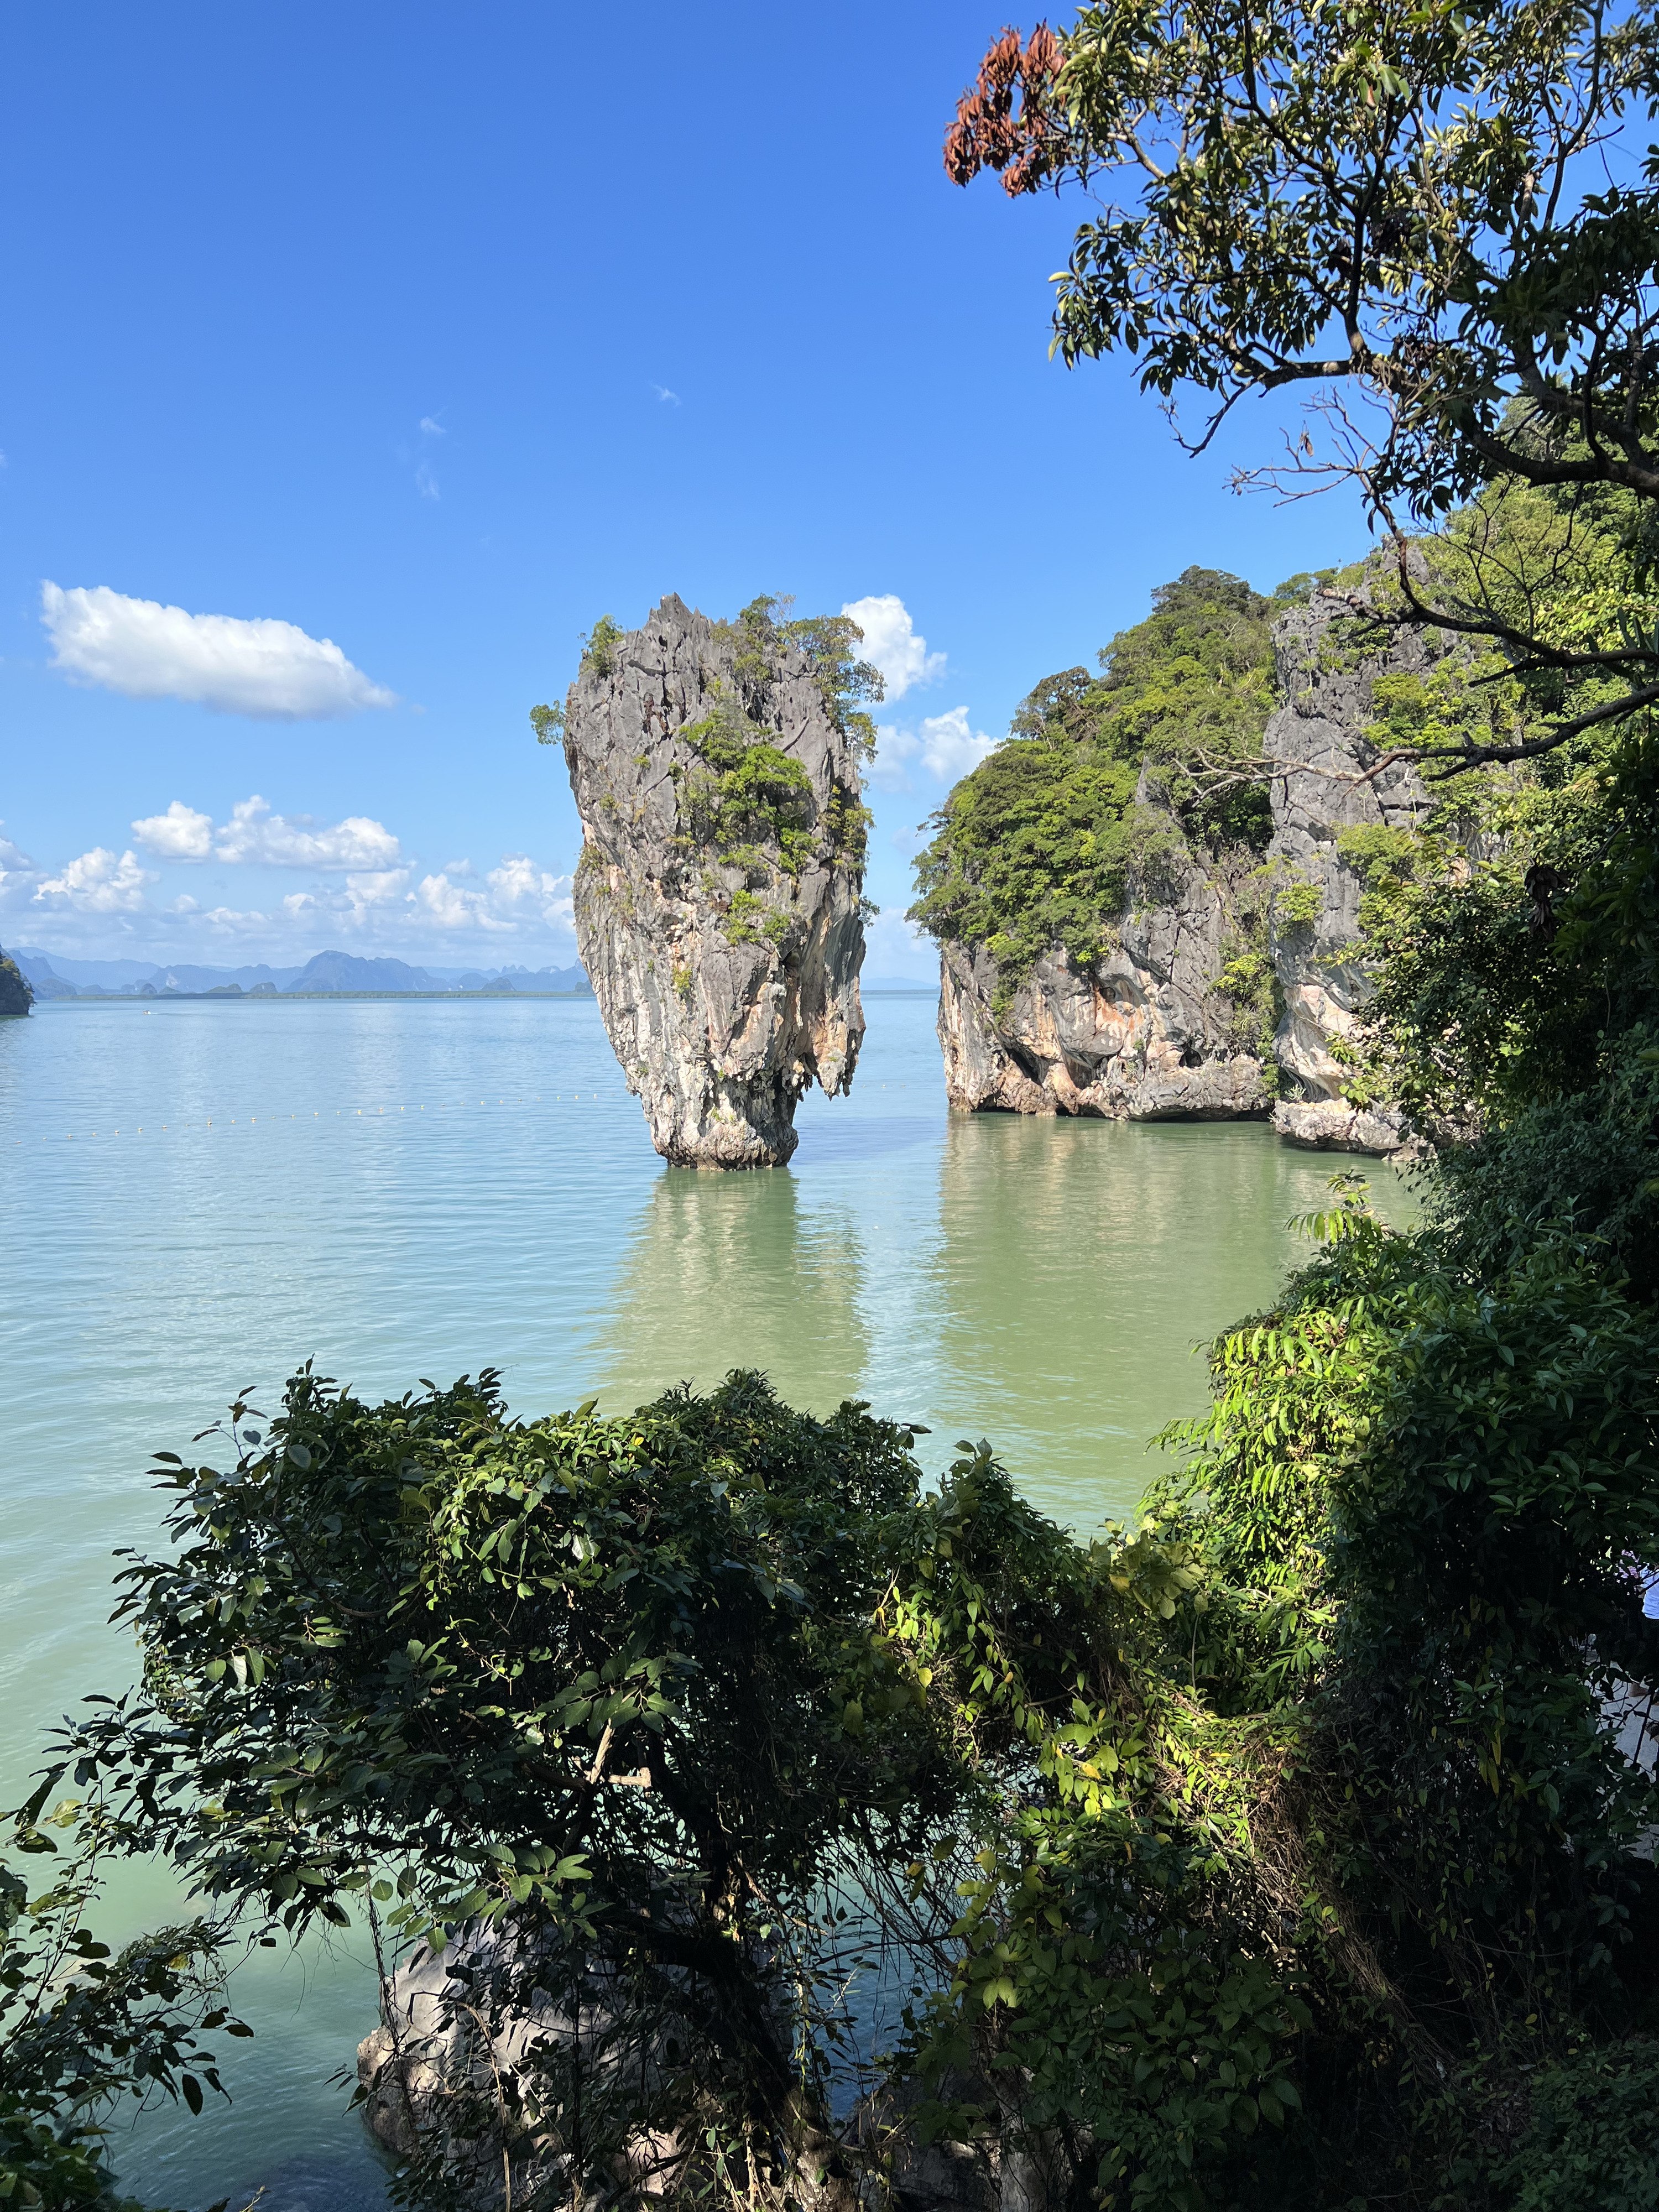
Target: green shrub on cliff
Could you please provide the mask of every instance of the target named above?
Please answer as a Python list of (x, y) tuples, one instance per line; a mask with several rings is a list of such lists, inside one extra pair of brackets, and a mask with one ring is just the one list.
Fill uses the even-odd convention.
[[(1188, 855), (1263, 848), (1272, 829), (1265, 784), (1251, 770), (1273, 704), (1271, 623), (1313, 587), (1315, 578), (1297, 577), (1268, 599), (1226, 573), (1194, 568), (1153, 592), (1154, 613), (1102, 649), (1098, 678), (1078, 667), (1043, 679), (1015, 714), (1008, 739), (954, 787), (933, 820), (935, 834), (916, 863), (920, 896), (910, 915), (934, 937), (991, 951), (1007, 983), (1020, 979), (1045, 951), (1059, 946), (1085, 965), (1107, 948), (1133, 882), (1155, 900), (1169, 861)], [(1202, 780), (1203, 770), (1222, 771), (1225, 781)]]

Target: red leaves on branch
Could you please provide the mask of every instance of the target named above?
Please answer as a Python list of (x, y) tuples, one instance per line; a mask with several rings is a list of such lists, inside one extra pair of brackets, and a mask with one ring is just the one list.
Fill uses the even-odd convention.
[(1007, 27), (987, 52), (974, 89), (963, 96), (944, 146), (944, 167), (953, 183), (964, 186), (983, 167), (1002, 173), (1004, 190), (1012, 197), (1034, 191), (1065, 165), (1064, 122), (1054, 119), (1050, 99), (1065, 59), (1060, 40), (1045, 24), (1039, 24), (1024, 46), (1018, 29)]

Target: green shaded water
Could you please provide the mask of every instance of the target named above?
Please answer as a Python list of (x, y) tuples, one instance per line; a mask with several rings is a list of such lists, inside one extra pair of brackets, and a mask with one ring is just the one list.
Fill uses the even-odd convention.
[[(0, 1307), (5, 1513), (0, 1525), (0, 1774), (15, 1802), (52, 1718), (88, 1691), (120, 1689), (132, 1678), (131, 1646), (106, 1626), (112, 1548), (157, 1540), (149, 1454), (183, 1449), (242, 1385), (270, 1397), (305, 1357), (368, 1393), (498, 1365), (514, 1410), (531, 1414), (598, 1395), (615, 1412), (683, 1379), (706, 1385), (736, 1364), (765, 1368), (786, 1398), (825, 1411), (849, 1394), (931, 1429), (921, 1455), (936, 1474), (959, 1437), (988, 1435), (1033, 1500), (1082, 1529), (1128, 1511), (1148, 1473), (1147, 1438), (1205, 1395), (1194, 1342), (1269, 1299), (1298, 1251), (1287, 1219), (1321, 1206), (1335, 1169), (1360, 1166), (1390, 1218), (1410, 1205), (1392, 1170), (1291, 1151), (1261, 1125), (1125, 1125), (953, 1117), (945, 1111), (931, 999), (877, 998), (854, 1097), (805, 1103), (790, 1170), (723, 1178), (665, 1170), (622, 1085), (591, 1001), (69, 1006), (0, 1025), (0, 1193), (9, 1255)], [(228, 2051), (234, 2108), (148, 2114), (117, 2139), (123, 2181), (153, 2201), (188, 2207), (267, 2184), (261, 2212), (327, 2212), (383, 2200), (383, 2177), (328, 2081), (374, 2021), (372, 1968), (349, 1936), (333, 1955), (258, 1956), (235, 1990), (258, 2039)], [(111, 1926), (125, 1935), (177, 1908), (164, 1875), (137, 1869), (122, 1877)]]

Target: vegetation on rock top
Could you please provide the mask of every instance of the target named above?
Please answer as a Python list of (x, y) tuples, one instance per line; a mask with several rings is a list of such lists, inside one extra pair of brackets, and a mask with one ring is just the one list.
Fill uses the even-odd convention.
[[(1267, 598), (1224, 572), (1193, 568), (1153, 592), (1154, 613), (1102, 648), (1097, 678), (1078, 666), (1042, 679), (1015, 714), (1009, 738), (953, 788), (934, 820), (934, 836), (917, 860), (918, 898), (910, 916), (937, 939), (989, 950), (1006, 992), (1057, 946), (1085, 968), (1107, 950), (1132, 892), (1149, 904), (1167, 896), (1171, 863), (1261, 854), (1272, 830), (1265, 785), (1242, 775), (1217, 794), (1193, 769), (1240, 770), (1255, 759), (1274, 702), (1271, 628), (1279, 613), (1309, 595), (1317, 579), (1298, 576)], [(1241, 937), (1265, 937), (1265, 897), (1240, 924)]]

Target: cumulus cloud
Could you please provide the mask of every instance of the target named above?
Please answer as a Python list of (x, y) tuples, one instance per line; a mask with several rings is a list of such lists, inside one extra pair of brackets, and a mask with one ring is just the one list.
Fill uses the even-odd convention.
[(504, 855), (501, 864), (487, 877), (490, 895), (501, 910), (532, 914), (549, 924), (569, 924), (573, 913), (571, 893), (572, 878), (541, 871), (526, 855)]
[(964, 705), (923, 720), (915, 729), (884, 725), (878, 727), (878, 753), (868, 771), (869, 779), (878, 789), (898, 793), (914, 789), (910, 769), (916, 766), (946, 785), (954, 783), (995, 750), (997, 741), (969, 726), (969, 708)]
[(135, 843), (156, 861), (173, 866), (218, 862), (307, 871), (312, 879), (262, 906), (209, 905), (144, 865), (133, 851), (94, 847), (53, 872), (40, 868), (15, 844), (0, 834), (0, 918), (15, 917), (0, 933), (9, 940), (26, 913), (33, 927), (55, 924), (46, 942), (65, 952), (106, 957), (118, 938), (123, 951), (145, 950), (155, 959), (218, 958), (218, 949), (235, 943), (240, 956), (300, 962), (331, 945), (398, 954), (416, 963), (454, 960), (568, 961), (574, 920), (571, 877), (550, 871), (525, 853), (509, 853), (485, 872), (462, 856), (424, 874), (402, 852), (398, 839), (383, 823), (365, 816), (321, 824), (308, 816), (279, 816), (258, 795), (237, 804), (225, 824), (181, 800), (134, 823)]
[(842, 614), (857, 623), (864, 634), (862, 657), (874, 664), (882, 672), (888, 698), (896, 700), (913, 686), (928, 684), (943, 673), (947, 658), (944, 653), (928, 653), (924, 638), (915, 633), (913, 620), (902, 600), (895, 594), (872, 595), (843, 605)]
[(41, 882), (33, 893), (34, 903), (59, 904), (78, 913), (107, 915), (134, 912), (143, 909), (145, 886), (159, 879), (154, 872), (144, 869), (130, 849), (118, 857), (106, 848), (94, 848), (68, 864), (58, 876)]
[(524, 854), (504, 856), (501, 865), (489, 872), (480, 890), (453, 879), (451, 868), (423, 878), (411, 896), (438, 924), (447, 930), (476, 930), (496, 933), (513, 931), (526, 921), (557, 927), (571, 926), (570, 878), (546, 872)]
[(43, 872), (37, 868), (32, 858), (9, 838), (0, 834), (0, 908), (11, 908), (30, 900), (42, 879)]
[(170, 860), (312, 868), (326, 872), (395, 868), (401, 858), (399, 840), (377, 819), (355, 816), (320, 828), (310, 816), (287, 817), (271, 812), (268, 801), (256, 794), (233, 805), (230, 822), (215, 828), (210, 817), (174, 799), (165, 813), (133, 821), (134, 839), (155, 857)]
[(131, 825), (136, 842), (158, 859), (204, 862), (212, 855), (213, 826), (210, 816), (191, 808), (174, 799), (163, 814), (134, 820)]
[(204, 615), (122, 594), (107, 586), (63, 588), (48, 580), (41, 585), (41, 618), (53, 648), (52, 665), (76, 683), (107, 688), (132, 698), (179, 698), (218, 712), (281, 720), (338, 719), (367, 708), (390, 708), (397, 697), (356, 668), (330, 639), (316, 639), (287, 621)]
[(963, 704), (938, 716), (925, 718), (920, 725), (920, 751), (922, 763), (928, 772), (944, 782), (952, 783), (971, 770), (996, 749), (997, 741), (983, 732), (970, 731), (968, 708)]
[(497, 933), (510, 928), (510, 923), (492, 911), (486, 894), (452, 882), (445, 872), (423, 877), (413, 894), (425, 911), (438, 926), (448, 931), (475, 929)]
[(383, 870), (395, 866), (401, 856), (399, 841), (394, 834), (373, 817), (349, 817), (335, 825), (316, 828), (309, 817), (288, 817), (271, 812), (268, 802), (257, 794), (233, 805), (231, 821), (215, 833), (213, 851), (218, 859), (229, 863), (312, 868), (322, 871)]

